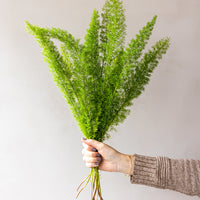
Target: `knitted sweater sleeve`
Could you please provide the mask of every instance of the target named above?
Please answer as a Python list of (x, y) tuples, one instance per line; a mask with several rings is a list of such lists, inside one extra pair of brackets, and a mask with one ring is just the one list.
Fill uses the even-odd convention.
[(130, 177), (130, 182), (136, 184), (141, 184), (149, 186), (158, 188), (174, 190), (183, 193), (187, 195), (196, 196), (200, 197), (200, 160), (186, 159), (172, 159), (165, 157), (153, 157), (135, 154), (135, 159), (133, 173)]

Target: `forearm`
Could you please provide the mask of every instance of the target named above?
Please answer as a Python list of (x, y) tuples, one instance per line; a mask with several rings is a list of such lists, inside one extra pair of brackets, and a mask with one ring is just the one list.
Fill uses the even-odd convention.
[(135, 159), (134, 163), (133, 172), (130, 178), (131, 183), (141, 184), (164, 189), (169, 189), (173, 190), (189, 195), (193, 196), (195, 195), (200, 196), (200, 161), (198, 160), (175, 159), (171, 159), (166, 157), (154, 157), (139, 155), (135, 154)]

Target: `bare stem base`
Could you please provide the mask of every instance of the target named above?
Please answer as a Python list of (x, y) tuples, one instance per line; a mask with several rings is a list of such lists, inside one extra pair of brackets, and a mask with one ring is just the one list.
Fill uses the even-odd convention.
[[(87, 185), (89, 182), (90, 180), (91, 182), (91, 200), (103, 200), (101, 193), (100, 180), (99, 172), (98, 167), (94, 167), (96, 168), (91, 168), (90, 174), (83, 180), (79, 186), (78, 185), (77, 192), (78, 192), (76, 198), (77, 199), (79, 195)], [(82, 185), (82, 189), (81, 187)]]

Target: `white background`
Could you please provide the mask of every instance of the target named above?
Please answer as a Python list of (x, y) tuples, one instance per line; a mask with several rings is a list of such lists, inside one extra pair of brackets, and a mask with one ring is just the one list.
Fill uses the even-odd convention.
[[(81, 139), (82, 135), (61, 93), (55, 84), (47, 66), (43, 61), (40, 48), (34, 37), (25, 32), (25, 20), (40, 26), (59, 27), (67, 30), (82, 41), (86, 32), (94, 8), (101, 10), (105, 0), (17, 0), (1, 1), (0, 12), (0, 127), (0, 200), (58, 200), (75, 199), (77, 185), (90, 173), (82, 160), (81, 152), (82, 148)], [(158, 15), (157, 22), (148, 45), (147, 49), (159, 39), (168, 36), (172, 39), (170, 48), (154, 72), (150, 82), (145, 91), (134, 103), (131, 109), (131, 113), (123, 123), (117, 127), (117, 132), (111, 133), (111, 138), (105, 142), (123, 153), (131, 154), (135, 153), (143, 155), (156, 156), (166, 156), (172, 158), (187, 158), (200, 159), (200, 108), (199, 104), (200, 100), (200, 16), (199, 12), (200, 6), (200, 0), (124, 0), (124, 5), (126, 9), (127, 27), (127, 35), (126, 42), (130, 41), (147, 22), (156, 14)], [(129, 179), (122, 174), (102, 172), (101, 177), (102, 192), (105, 200), (111, 199), (162, 200), (178, 200), (199, 199), (196, 197), (192, 197), (173, 191), (154, 188), (142, 185), (135, 185), (130, 183)], [(90, 196), (89, 187), (80, 195), (79, 200), (88, 200)]]

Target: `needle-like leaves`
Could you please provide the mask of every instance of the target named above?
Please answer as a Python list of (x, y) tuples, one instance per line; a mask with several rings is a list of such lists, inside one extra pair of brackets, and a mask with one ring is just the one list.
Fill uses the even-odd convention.
[[(149, 50), (145, 53), (143, 52), (148, 41), (149, 40), (157, 18), (157, 15), (141, 29), (134, 39), (130, 41), (127, 47), (124, 46), (126, 33), (126, 28), (124, 11), (121, 0), (106, 0), (105, 4), (102, 10), (100, 22), (99, 12), (95, 9), (92, 15), (91, 21), (83, 44), (80, 44), (80, 40), (75, 38), (68, 32), (59, 28), (43, 28), (33, 25), (26, 21), (26, 30), (36, 38), (41, 48), (43, 48), (44, 61), (48, 63), (54, 79), (64, 96), (82, 132), (85, 137), (102, 141), (110, 136), (108, 131), (114, 129), (116, 125), (124, 121), (124, 120), (130, 112), (130, 107), (133, 103), (133, 99), (137, 98), (144, 90), (149, 81), (151, 75), (156, 66), (158, 65), (159, 61), (166, 52), (169, 46), (169, 38), (167, 37), (160, 40)], [(56, 39), (60, 41), (60, 52), (51, 39)]]

